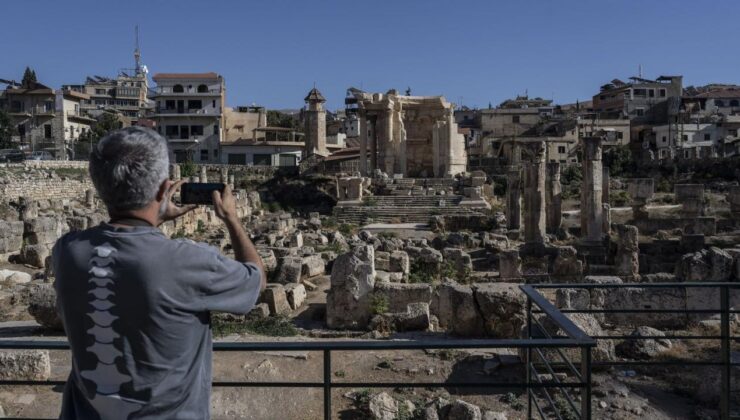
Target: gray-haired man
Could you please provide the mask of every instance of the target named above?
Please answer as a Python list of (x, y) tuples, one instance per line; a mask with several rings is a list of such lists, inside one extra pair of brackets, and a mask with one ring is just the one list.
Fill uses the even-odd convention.
[(132, 127), (111, 133), (97, 144), (90, 157), (90, 174), (95, 187), (108, 209), (111, 221), (90, 229), (67, 234), (58, 241), (53, 251), (58, 306), (72, 350), (72, 370), (65, 388), (60, 419), (132, 419), (153, 418), (208, 419), (211, 376), (211, 350), (210, 311), (219, 311), (244, 314), (252, 308), (266, 283), (262, 261), (237, 218), (234, 198), (228, 188), (221, 194), (214, 192), (214, 209), (229, 231), (236, 260), (223, 257), (215, 248), (185, 240), (169, 240), (156, 226), (189, 212), (195, 206), (181, 207), (172, 204), (171, 198), (182, 182), (173, 183), (168, 179), (169, 161), (166, 140), (151, 129)]

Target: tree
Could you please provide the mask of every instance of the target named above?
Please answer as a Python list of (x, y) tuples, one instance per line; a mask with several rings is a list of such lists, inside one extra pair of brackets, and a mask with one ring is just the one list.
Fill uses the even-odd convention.
[(296, 128), (296, 122), (294, 118), (290, 115), (282, 113), (278, 111), (268, 110), (267, 113), (267, 123), (268, 127), (277, 127), (292, 128)]
[(123, 124), (116, 114), (106, 112), (102, 114), (89, 130), (82, 134), (75, 145), (75, 158), (87, 158), (92, 150), (92, 147), (96, 145), (98, 141), (112, 131), (122, 128)]
[(35, 71), (31, 69), (31, 68), (27, 66), (24, 72), (24, 73), (21, 84), (22, 84), (22, 87), (27, 88), (31, 87), (33, 83), (34, 84), (37, 83), (37, 79)]
[(607, 149), (604, 153), (603, 159), (604, 165), (609, 168), (610, 175), (617, 176), (624, 174), (630, 167), (633, 162), (632, 161), (631, 153), (629, 147), (625, 145), (619, 145)]
[(16, 134), (16, 128), (8, 114), (3, 110), (0, 109), (0, 149), (11, 148), (12, 146), (12, 136)]

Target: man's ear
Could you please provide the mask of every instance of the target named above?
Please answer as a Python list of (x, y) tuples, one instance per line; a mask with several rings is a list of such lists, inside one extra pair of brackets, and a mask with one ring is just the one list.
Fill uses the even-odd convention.
[(166, 193), (170, 187), (173, 183), (170, 179), (165, 179), (160, 186), (156, 197), (157, 201), (163, 201), (164, 198)]

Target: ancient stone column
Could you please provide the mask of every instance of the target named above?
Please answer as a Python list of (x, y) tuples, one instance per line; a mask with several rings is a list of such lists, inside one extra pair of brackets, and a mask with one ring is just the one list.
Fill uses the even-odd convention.
[(621, 225), (616, 225), (616, 236), (617, 250), (615, 258), (615, 268), (617, 276), (625, 277), (630, 280), (636, 278), (639, 274), (639, 254), (638, 231), (637, 227), (629, 225)]
[(539, 142), (529, 146), (531, 154), (530, 160), (524, 163), (524, 231), (524, 239), (526, 244), (539, 244), (544, 243), (546, 230), (546, 206), (545, 180), (546, 176), (545, 167), (545, 163), (544, 142)]
[(358, 127), (360, 140), (359, 163), (359, 170), (362, 176), (367, 176), (367, 153), (368, 131), (367, 120), (364, 113), (360, 113), (358, 120)]
[(222, 167), (220, 171), (221, 182), (224, 183), (228, 183), (229, 177), (229, 171), (228, 167)]
[(95, 204), (95, 191), (92, 189), (88, 189), (85, 193), (85, 198), (86, 206), (89, 208), (94, 208)]
[(370, 159), (370, 163), (369, 172), (373, 172), (378, 167), (377, 160), (378, 149), (377, 151), (379, 136), (377, 120), (377, 116), (370, 121), (370, 125), (372, 128), (372, 135), (369, 139)]
[(200, 171), (200, 182), (205, 183), (207, 183), (208, 182), (207, 177), (207, 171), (205, 166), (201, 166)]
[(175, 163), (170, 165), (170, 169), (171, 177), (173, 181), (177, 181), (181, 179), (181, 174), (180, 165)]
[(520, 175), (520, 170), (518, 166), (510, 166), (507, 172), (506, 210), (507, 228), (509, 230), (516, 230), (520, 229), (521, 213), (521, 199), (520, 186), (521, 182)]
[(580, 214), (581, 224), (581, 235), (584, 240), (590, 242), (600, 242), (603, 238), (604, 222), (603, 218), (602, 191), (603, 185), (602, 178), (603, 174), (602, 163), (602, 150), (600, 137), (585, 137), (582, 139), (583, 149), (583, 160), (582, 165), (583, 177), (582, 181)]
[(550, 162), (546, 164), (546, 200), (547, 218), (546, 220), (547, 232), (554, 234), (560, 229), (562, 222), (562, 187), (560, 179), (560, 163), (556, 162)]
[(235, 188), (235, 175), (232, 174), (228, 176), (228, 184), (233, 191)]

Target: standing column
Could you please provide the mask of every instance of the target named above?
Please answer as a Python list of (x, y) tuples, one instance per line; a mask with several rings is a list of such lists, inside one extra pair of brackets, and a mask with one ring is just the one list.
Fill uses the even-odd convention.
[(581, 235), (584, 240), (590, 242), (600, 242), (603, 238), (604, 222), (603, 218), (602, 193), (603, 184), (602, 179), (603, 174), (602, 163), (601, 137), (585, 137), (582, 139), (583, 145), (583, 161), (582, 163), (583, 173), (580, 216), (581, 220)]
[(396, 144), (395, 139), (394, 132), (393, 109), (391, 104), (385, 113), (384, 119), (385, 136), (380, 143), (383, 156), (384, 171), (388, 174), (392, 176), (395, 171), (394, 164), (397, 157), (393, 150)]
[(377, 116), (375, 116), (371, 119), (369, 119), (369, 124), (372, 128), (371, 135), (369, 139), (370, 145), (370, 163), (369, 172), (373, 172), (377, 167), (377, 151), (378, 135), (378, 131)]
[(399, 112), (399, 166), (400, 172), (405, 178), (408, 174), (407, 173), (407, 134), (405, 129), (405, 125), (403, 121), (404, 116), (402, 112)]
[(367, 168), (367, 156), (368, 128), (367, 119), (364, 112), (361, 112), (358, 121), (358, 127), (360, 139), (359, 166), (359, 170), (362, 176), (367, 176), (368, 173)]
[(562, 222), (562, 187), (560, 179), (560, 163), (556, 162), (549, 162), (546, 164), (547, 178), (546, 203), (547, 209), (547, 232), (553, 234), (557, 233), (561, 226)]
[(208, 182), (207, 177), (207, 170), (205, 166), (201, 166), (200, 173), (200, 182), (205, 183), (207, 183)]
[(520, 229), (521, 209), (521, 203), (520, 188), (521, 184), (519, 167), (513, 165), (508, 167), (507, 176), (506, 209), (507, 227), (508, 230), (516, 230)]
[(531, 160), (524, 163), (524, 212), (525, 216), (524, 225), (524, 239), (526, 244), (541, 244), (545, 242), (546, 221), (545, 192), (545, 180), (546, 176), (545, 167), (544, 142), (533, 143), (530, 147), (531, 153)]

